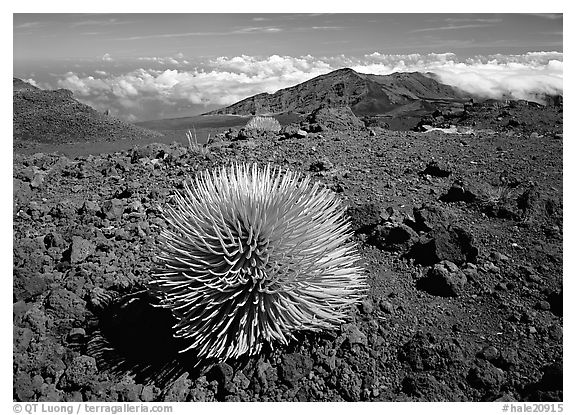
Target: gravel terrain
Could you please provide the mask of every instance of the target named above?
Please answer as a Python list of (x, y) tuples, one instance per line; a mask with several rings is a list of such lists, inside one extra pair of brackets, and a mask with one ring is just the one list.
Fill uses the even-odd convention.
[[(15, 145), (13, 172), (13, 293), (14, 401), (559, 401), (563, 400), (563, 260), (562, 107), (540, 107), (519, 102), (505, 106), (475, 105), (462, 117), (452, 119), (465, 133), (389, 131), (383, 128), (363, 128), (353, 116), (330, 129), (320, 117), (308, 123), (285, 127), (280, 135), (257, 135), (235, 130), (219, 135), (207, 147), (191, 149), (183, 145), (151, 144), (100, 154), (67, 156), (42, 148), (43, 153), (22, 154)], [(349, 322), (333, 332), (303, 333), (290, 346), (266, 350), (259, 358), (194, 367), (192, 355), (176, 353), (180, 345), (171, 336), (172, 319), (145, 290), (154, 268), (159, 232), (165, 224), (160, 212), (182, 185), (200, 170), (236, 161), (271, 163), (305, 172), (344, 198), (370, 286), (369, 295), (351, 313)], [(438, 114), (420, 123), (443, 129), (449, 116)]]

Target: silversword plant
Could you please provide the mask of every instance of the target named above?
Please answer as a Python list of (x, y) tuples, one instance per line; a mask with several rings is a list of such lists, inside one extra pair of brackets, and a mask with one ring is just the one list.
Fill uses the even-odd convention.
[(256, 116), (249, 120), (245, 127), (245, 128), (258, 131), (265, 132), (272, 132), (276, 133), (281, 130), (281, 126), (279, 122), (275, 118), (271, 117), (260, 116)]
[(198, 173), (191, 185), (186, 184), (183, 191), (175, 195), (175, 204), (165, 209), (164, 215), (168, 225), (161, 233), (159, 268), (152, 283), (160, 292), (163, 306), (171, 309), (177, 321), (175, 336), (190, 341), (186, 350), (194, 349), (200, 358), (220, 360), (258, 354), (264, 344), (287, 343), (296, 331), (331, 329), (346, 321), (350, 307), (364, 297), (367, 287), (364, 272), (358, 265), (359, 257), (351, 238), (351, 230), (344, 216), (344, 208), (336, 194), (298, 173), (265, 166), (238, 164)]

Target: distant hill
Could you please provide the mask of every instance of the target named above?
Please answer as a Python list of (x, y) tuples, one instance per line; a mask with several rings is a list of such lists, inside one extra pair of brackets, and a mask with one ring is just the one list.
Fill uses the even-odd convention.
[(381, 75), (361, 74), (347, 67), (312, 79), (292, 87), (282, 89), (273, 94), (263, 93), (247, 98), (225, 108), (209, 112), (205, 115), (226, 114), (244, 115), (265, 114), (278, 114), (288, 112), (310, 113), (321, 105), (331, 107), (348, 106), (358, 116), (378, 116), (392, 113), (397, 117), (404, 112), (429, 111), (437, 108), (456, 105), (471, 98), (458, 89), (441, 83), (434, 79), (433, 74), (427, 75), (418, 72)]
[(161, 137), (160, 133), (139, 127), (107, 115), (103, 114), (73, 98), (73, 93), (67, 89), (49, 90), (43, 90), (21, 80), (13, 77), (13, 137), (15, 144), (26, 142), (35, 142), (55, 144), (72, 142), (111, 141), (129, 138), (142, 138)]

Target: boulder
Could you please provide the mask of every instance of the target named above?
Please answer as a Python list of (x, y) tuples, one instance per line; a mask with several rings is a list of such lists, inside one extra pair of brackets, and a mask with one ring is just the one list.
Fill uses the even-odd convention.
[(447, 260), (456, 264), (461, 265), (467, 262), (472, 263), (476, 262), (478, 254), (478, 249), (475, 245), (474, 237), (469, 232), (462, 228), (457, 226), (449, 226), (435, 229), (426, 236), (421, 237), (419, 241), (414, 244), (407, 256), (414, 258), (417, 263), (424, 265), (432, 265), (443, 260)]
[(430, 294), (443, 297), (456, 297), (460, 295), (467, 281), (465, 274), (453, 263), (449, 261), (442, 261), (434, 266), (429, 272), (427, 276), (419, 280), (416, 287)]

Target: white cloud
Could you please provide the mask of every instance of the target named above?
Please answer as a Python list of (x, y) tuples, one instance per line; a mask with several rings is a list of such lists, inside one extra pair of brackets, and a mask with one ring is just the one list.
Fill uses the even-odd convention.
[(58, 87), (71, 89), (85, 101), (99, 108), (112, 108), (121, 116), (131, 119), (141, 119), (160, 118), (168, 109), (174, 114), (181, 108), (196, 108), (195, 113), (228, 105), (261, 92), (273, 93), (279, 89), (291, 86), (342, 67), (350, 67), (361, 73), (388, 74), (395, 72), (434, 72), (442, 82), (485, 97), (497, 97), (507, 94), (515, 98), (532, 99), (543, 93), (555, 94), (563, 91), (563, 54), (559, 52), (533, 52), (521, 55), (501, 55), (477, 56), (460, 61), (454, 53), (392, 55), (375, 52), (359, 57), (349, 57), (342, 55), (325, 57), (303, 56), (298, 57), (274, 55), (266, 57), (246, 56), (218, 57), (191, 68), (180, 53), (172, 57), (159, 58), (153, 57), (140, 59), (141, 63), (154, 63), (155, 69), (140, 68), (114, 75), (104, 72), (93, 72), (97, 75), (80, 77), (75, 73), (69, 72), (57, 82)]
[(113, 60), (110, 54), (109, 53), (105, 53), (102, 57), (102, 61), (111, 61)]
[(33, 79), (23, 79), (23, 81), (28, 83), (33, 86), (38, 87), (40, 87), (38, 83)]
[(367, 55), (365, 61), (353, 66), (355, 70), (366, 73), (387, 74), (399, 71), (410, 72), (414, 71), (435, 73), (443, 83), (458, 87), (467, 92), (486, 97), (497, 98), (508, 95), (516, 99), (529, 99), (538, 100), (538, 94), (563, 94), (563, 70), (562, 53), (556, 52), (532, 52), (522, 55), (498, 55), (480, 56), (467, 59), (463, 62), (459, 61), (455, 54), (403, 55), (383, 55), (377, 54)]

